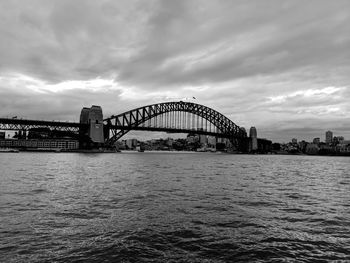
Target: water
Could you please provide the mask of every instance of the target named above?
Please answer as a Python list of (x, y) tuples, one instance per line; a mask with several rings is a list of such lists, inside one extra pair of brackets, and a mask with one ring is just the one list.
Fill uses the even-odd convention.
[(297, 156), (257, 155), (232, 155), (209, 153), (131, 153), (109, 154), (37, 153), (0, 154), (0, 262), (241, 262), (306, 262), (350, 261), (350, 158)]

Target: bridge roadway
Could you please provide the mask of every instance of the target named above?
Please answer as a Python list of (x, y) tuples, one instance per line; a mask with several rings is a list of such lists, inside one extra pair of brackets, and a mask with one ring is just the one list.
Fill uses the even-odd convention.
[(74, 122), (63, 122), (55, 121), (33, 120), (25, 119), (9, 118), (0, 118), (0, 130), (17, 130), (15, 131), (25, 130), (27, 131), (31, 129), (40, 128), (49, 128), (53, 130), (57, 130), (73, 132), (79, 132), (79, 129), (85, 125), (86, 124), (82, 124)]

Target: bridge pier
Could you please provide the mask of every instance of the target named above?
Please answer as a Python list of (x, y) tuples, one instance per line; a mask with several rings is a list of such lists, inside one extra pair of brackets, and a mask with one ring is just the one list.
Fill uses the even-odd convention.
[(80, 124), (84, 124), (80, 127), (79, 134), (79, 142), (80, 148), (87, 149), (91, 149), (104, 147), (104, 136), (103, 117), (102, 108), (93, 104), (91, 108), (84, 107), (81, 111), (80, 120)]

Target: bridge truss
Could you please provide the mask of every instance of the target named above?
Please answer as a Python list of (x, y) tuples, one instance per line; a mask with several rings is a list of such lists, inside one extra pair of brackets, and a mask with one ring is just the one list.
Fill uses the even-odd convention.
[(51, 130), (56, 130), (69, 132), (78, 133), (80, 128), (83, 126), (79, 123), (67, 122), (45, 121), (38, 120), (16, 119), (4, 118), (0, 118), (0, 130), (7, 130), (28, 131), (32, 129), (43, 128), (48, 128)]
[(114, 115), (104, 120), (106, 144), (112, 145), (123, 136), (131, 130), (163, 131), (164, 132), (188, 133), (205, 134), (220, 137), (227, 138), (236, 145), (247, 137), (246, 131), (238, 126), (224, 115), (206, 106), (194, 103), (181, 101), (179, 102), (169, 102), (150, 105), (131, 110), (118, 115)]

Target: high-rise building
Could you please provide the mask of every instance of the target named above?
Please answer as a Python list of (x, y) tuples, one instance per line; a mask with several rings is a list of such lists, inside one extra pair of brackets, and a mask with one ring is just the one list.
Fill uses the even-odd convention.
[(250, 130), (249, 137), (253, 138), (253, 137), (257, 138), (257, 131), (255, 127), (251, 127)]
[(255, 127), (251, 127), (250, 130), (249, 134), (250, 140), (250, 151), (254, 151), (258, 150), (257, 133), (257, 131)]
[(331, 131), (327, 131), (325, 134), (325, 142), (328, 144), (332, 143), (333, 139), (333, 132)]

